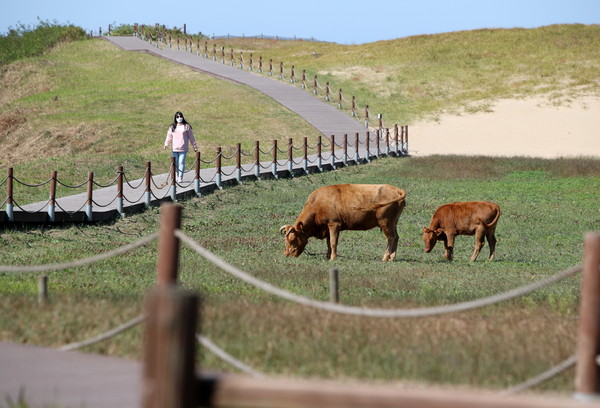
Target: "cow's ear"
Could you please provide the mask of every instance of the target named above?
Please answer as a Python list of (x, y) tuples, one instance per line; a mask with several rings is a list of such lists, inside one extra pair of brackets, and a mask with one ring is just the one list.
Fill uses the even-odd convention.
[(444, 232), (442, 228), (439, 228), (434, 231), (435, 233), (438, 237), (444, 233), (442, 232)]
[(304, 223), (300, 222), (296, 225), (296, 229), (299, 231), (302, 231), (303, 233), (303, 224)]
[(424, 227), (422, 227), (422, 231), (425, 233), (429, 232), (428, 228)]

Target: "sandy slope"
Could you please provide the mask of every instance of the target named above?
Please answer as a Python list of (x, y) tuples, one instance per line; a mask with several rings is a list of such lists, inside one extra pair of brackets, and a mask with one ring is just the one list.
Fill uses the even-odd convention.
[(413, 156), (422, 156), (436, 154), (483, 155), (494, 156), (525, 156), (549, 158), (581, 156), (589, 156), (600, 157), (600, 98), (584, 97), (563, 106), (551, 106), (545, 98), (536, 98), (521, 100), (500, 100), (491, 108), (492, 112), (458, 115), (442, 115), (439, 122), (421, 122), (410, 126), (409, 150)]

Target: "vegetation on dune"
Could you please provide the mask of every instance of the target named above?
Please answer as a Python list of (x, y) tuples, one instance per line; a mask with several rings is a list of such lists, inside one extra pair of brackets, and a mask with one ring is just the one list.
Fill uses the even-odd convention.
[(34, 28), (26, 26), (21, 24), (15, 28), (11, 27), (6, 35), (0, 35), (0, 68), (5, 65), (17, 60), (41, 55), (59, 43), (76, 41), (87, 38), (85, 31), (81, 28), (73, 25), (60, 25), (41, 20), (38, 25)]
[(600, 90), (600, 25), (554, 25), (533, 29), (489, 29), (410, 37), (358, 45), (342, 45), (331, 43), (295, 41), (290, 42), (244, 38), (208, 41), (227, 48), (265, 58), (285, 62), (287, 70), (293, 64), (298, 72), (303, 69), (311, 80), (317, 74), (320, 83), (330, 82), (333, 90), (342, 89), (348, 106), (353, 95), (361, 107), (368, 103), (372, 116), (382, 112), (386, 124), (408, 124), (418, 119), (434, 117), (442, 111), (475, 111), (489, 109), (493, 99), (545, 95), (554, 103), (567, 103), (580, 94), (598, 95)]

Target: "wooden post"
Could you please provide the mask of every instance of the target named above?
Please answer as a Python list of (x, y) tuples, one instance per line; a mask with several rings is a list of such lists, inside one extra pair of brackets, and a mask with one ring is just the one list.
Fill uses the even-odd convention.
[(356, 107), (355, 96), (352, 96), (352, 102), (351, 115), (352, 117), (356, 117)]
[(124, 213), (124, 209), (123, 202), (124, 204), (123, 187), (123, 181), (124, 175), (123, 166), (118, 166), (117, 171), (117, 210), (121, 218), (124, 218), (125, 214)]
[(306, 137), (304, 137), (303, 142), (303, 165), (304, 171), (307, 175), (309, 173), (308, 168), (308, 138)]
[(365, 127), (369, 128), (369, 108), (367, 104), (365, 107)]
[(330, 302), (335, 303), (339, 303), (339, 273), (337, 268), (331, 268), (329, 271), (329, 280), (330, 298)]
[(7, 195), (6, 208), (5, 213), (9, 222), (14, 222), (13, 203), (13, 167), (8, 168), (7, 183)]
[(322, 172), (323, 171), (322, 166), (322, 136), (318, 136), (317, 149), (317, 167), (320, 172)]
[(584, 242), (583, 276), (582, 280), (577, 356), (576, 376), (575, 380), (576, 396), (581, 399), (598, 398), (600, 393), (600, 372), (597, 360), (600, 348), (600, 233), (587, 233)]
[(318, 89), (317, 91), (318, 86), (317, 77), (315, 74), (313, 82), (313, 92), (316, 96), (318, 93)]
[(341, 109), (343, 108), (342, 103), (342, 88), (340, 88), (338, 94), (338, 105), (339, 109)]
[(38, 303), (41, 305), (46, 305), (48, 302), (48, 291), (47, 287), (48, 277), (47, 275), (41, 275), (38, 279)]
[(222, 189), (222, 185), (221, 181), (222, 175), (222, 147), (218, 146), (220, 147), (217, 147), (216, 168), (216, 173), (215, 177), (216, 181), (216, 186), (220, 189)]
[(163, 204), (160, 209), (161, 215), (161, 219), (159, 233), (159, 240), (157, 264), (157, 285), (175, 285), (177, 282), (177, 274), (179, 254), (179, 239), (174, 235), (175, 230), (179, 229), (181, 225), (181, 217), (182, 207), (175, 204)]
[(148, 316), (144, 346), (143, 387), (142, 406), (146, 408), (187, 408), (196, 406), (196, 379), (195, 375), (196, 339), (199, 300), (197, 296), (176, 287), (157, 287), (146, 299), (146, 309)]
[(239, 185), (242, 183), (241, 170), (241, 143), (237, 143), (236, 158), (236, 179)]
[(277, 144), (277, 140), (273, 140), (272, 157), (272, 174), (275, 179), (277, 179), (277, 151), (278, 149)]
[(326, 89), (325, 100), (329, 102), (330, 100), (330, 88), (328, 80), (326, 83)]
[(146, 164), (145, 183), (145, 204), (147, 208), (149, 208), (151, 204), (151, 162), (147, 160)]
[(355, 134), (355, 164), (360, 164), (360, 160), (359, 147), (360, 147), (359, 134), (357, 131)]
[(335, 135), (331, 135), (331, 155), (330, 160), (332, 169), (334, 170), (336, 169), (335, 160), (336, 159), (335, 152), (336, 144), (335, 139)]
[(51, 174), (50, 187), (50, 196), (48, 208), (48, 217), (50, 222), (55, 222), (55, 215), (56, 195), (57, 173), (57, 171), (53, 171)]
[(86, 221), (91, 222), (93, 219), (93, 188), (94, 176), (93, 172), (89, 172), (88, 176), (87, 191), (87, 199), (85, 211), (86, 213)]
[(394, 126), (394, 135), (395, 153), (397, 157), (400, 153), (399, 146), (398, 147), (399, 139), (398, 135), (399, 136), (398, 132), (399, 132), (397, 123)]
[(177, 186), (176, 176), (177, 172), (176, 167), (177, 165), (175, 161), (175, 157), (171, 156), (170, 159), (170, 170), (171, 184), (170, 189), (171, 197), (172, 201), (176, 201), (176, 184)]
[(194, 180), (194, 186), (195, 194), (199, 197), (201, 196), (200, 183), (200, 173), (201, 155), (200, 151), (196, 151), (195, 154), (195, 160), (194, 165), (195, 163)]
[(343, 156), (343, 160), (344, 166), (347, 166), (348, 156), (348, 135), (346, 134), (344, 134), (343, 151), (344, 151)]
[(255, 175), (258, 180), (260, 180), (260, 147), (259, 141), (255, 141)]
[(293, 178), (293, 140), (292, 138), (288, 138), (288, 168), (289, 176)]
[(365, 140), (366, 146), (366, 157), (365, 155), (366, 162), (370, 162), (370, 156), (371, 158), (370, 151), (370, 133), (368, 130), (366, 133), (366, 142)]

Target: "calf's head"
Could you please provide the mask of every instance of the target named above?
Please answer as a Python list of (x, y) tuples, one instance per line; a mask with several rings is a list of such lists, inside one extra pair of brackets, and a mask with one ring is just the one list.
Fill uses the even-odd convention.
[(294, 226), (290, 225), (285, 225), (280, 228), (280, 232), (285, 235), (285, 242), (286, 246), (284, 254), (287, 256), (298, 257), (304, 250), (308, 242), (308, 238), (304, 232), (302, 223), (298, 223), (298, 224)]
[(424, 227), (422, 227), (423, 233), (422, 240), (423, 238), (425, 252), (429, 253), (435, 247), (436, 243), (441, 237), (443, 233), (442, 229), (435, 230)]

